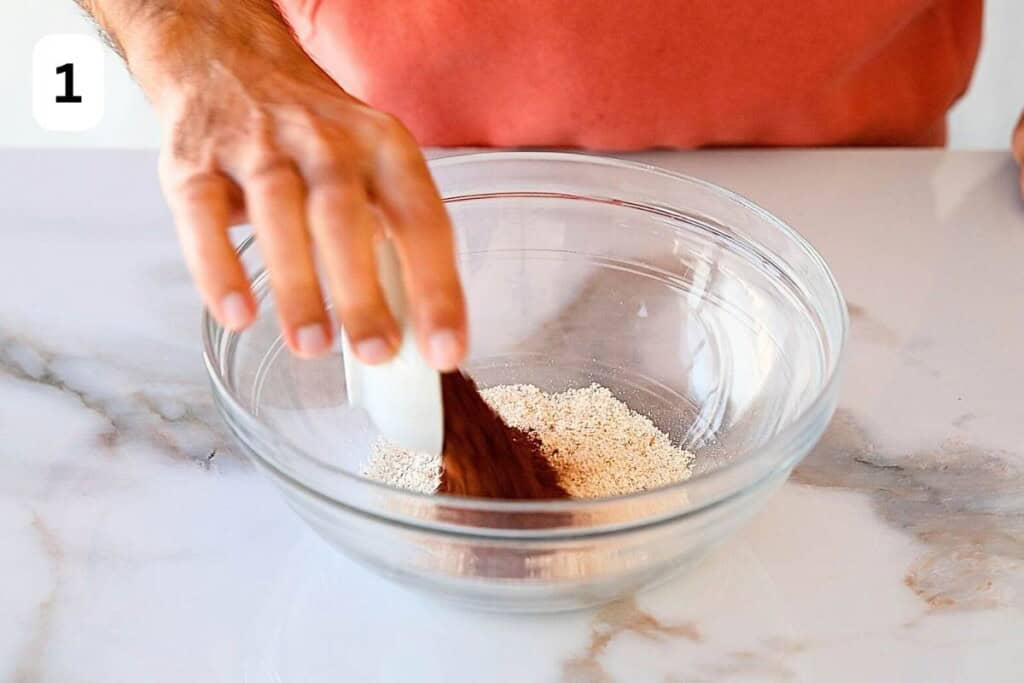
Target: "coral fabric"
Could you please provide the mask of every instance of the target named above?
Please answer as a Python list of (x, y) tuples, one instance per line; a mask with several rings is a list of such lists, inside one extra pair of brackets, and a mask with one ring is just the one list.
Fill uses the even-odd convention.
[(279, 0), (283, 11), (305, 49), (346, 91), (376, 107), (397, 115), (424, 145), (562, 146), (607, 149), (741, 145), (943, 145), (946, 112), (968, 85), (978, 51), (981, 31), (981, 0), (388, 0)]

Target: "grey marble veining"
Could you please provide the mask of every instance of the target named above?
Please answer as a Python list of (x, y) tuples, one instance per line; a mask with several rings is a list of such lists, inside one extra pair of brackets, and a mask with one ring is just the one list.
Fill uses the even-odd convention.
[(934, 445), (907, 452), (886, 451), (884, 444), (877, 443), (849, 412), (839, 412), (816, 450), (794, 473), (793, 481), (800, 484), (861, 492), (868, 496), (877, 515), (885, 523), (913, 537), (924, 546), (918, 559), (905, 570), (904, 583), (933, 610), (944, 611), (1009, 607), (1024, 610), (1024, 474), (1019, 453), (978, 447), (954, 436)]

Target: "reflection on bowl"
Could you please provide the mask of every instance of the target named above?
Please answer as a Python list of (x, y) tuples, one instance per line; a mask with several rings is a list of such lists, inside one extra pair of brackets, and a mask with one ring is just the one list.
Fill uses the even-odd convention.
[(347, 403), (341, 354), (319, 361), (299, 361), (284, 351), (261, 258), (251, 240), (241, 248), (263, 315), (251, 329), (239, 334), (226, 331), (208, 317), (204, 320), (205, 353), (217, 404), (240, 443), (314, 529), (344, 553), (399, 580), (484, 608), (525, 611), (567, 609), (614, 599), (691, 564), (755, 511), (820, 437), (837, 404), (839, 363), (848, 324), (843, 299), (825, 263), (805, 241), (774, 217), (744, 199), (710, 184), (637, 164), (582, 155), (542, 153), (494, 153), (445, 158), (431, 165), (455, 224), (461, 268), (470, 309), (472, 352), (466, 367), (482, 386), (526, 382), (552, 392), (599, 382), (698, 457), (692, 478), (663, 488), (615, 498), (542, 502), (491, 501), (410, 493), (359, 476), (377, 435), (364, 414)]

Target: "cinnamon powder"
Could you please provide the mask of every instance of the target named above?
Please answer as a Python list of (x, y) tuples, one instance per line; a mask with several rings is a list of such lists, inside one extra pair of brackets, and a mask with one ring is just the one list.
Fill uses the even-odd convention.
[(442, 392), (444, 415), (444, 439), (438, 492), (476, 497), (511, 499), (551, 499), (569, 497), (558, 481), (557, 474), (544, 454), (541, 442), (535, 434), (509, 426), (488, 404), (480, 394), (474, 381), (458, 370), (442, 375)]

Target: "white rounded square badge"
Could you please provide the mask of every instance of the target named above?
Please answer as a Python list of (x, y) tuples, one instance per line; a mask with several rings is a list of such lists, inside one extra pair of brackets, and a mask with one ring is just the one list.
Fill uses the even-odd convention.
[(44, 37), (36, 44), (33, 54), (33, 112), (35, 120), (42, 128), (53, 131), (82, 131), (95, 127), (104, 115), (104, 47), (96, 38), (80, 34), (53, 34)]

